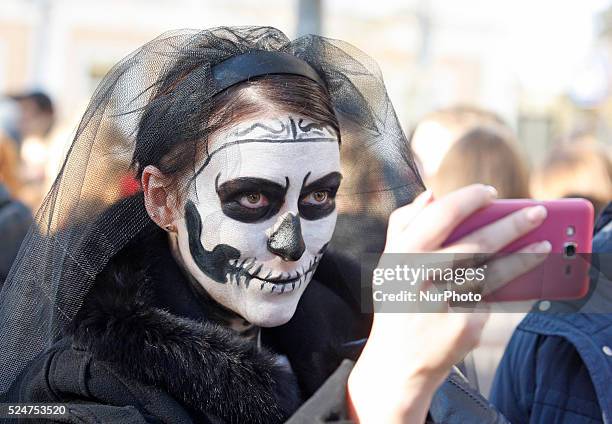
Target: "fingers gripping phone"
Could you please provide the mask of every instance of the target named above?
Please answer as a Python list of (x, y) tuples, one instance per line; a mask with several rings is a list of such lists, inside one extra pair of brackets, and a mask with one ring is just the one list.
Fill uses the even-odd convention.
[(505, 246), (500, 253), (513, 253), (530, 244), (548, 239), (552, 246), (551, 253), (543, 262), (530, 271), (516, 278), (499, 289), (486, 296), (484, 300), (497, 302), (539, 299), (559, 300), (581, 298), (588, 292), (588, 280), (589, 259), (587, 254), (591, 253), (592, 234), (594, 221), (593, 205), (585, 199), (573, 198), (544, 201), (525, 199), (503, 199), (495, 201), (490, 205), (474, 213), (460, 224), (445, 241), (444, 246), (449, 245), (476, 230), (522, 208), (539, 205), (545, 206), (547, 210), (547, 217), (541, 225), (525, 235)]

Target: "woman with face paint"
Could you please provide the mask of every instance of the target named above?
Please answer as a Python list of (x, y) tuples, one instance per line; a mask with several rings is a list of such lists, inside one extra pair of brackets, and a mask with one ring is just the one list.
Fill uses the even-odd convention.
[[(31, 230), (0, 295), (0, 400), (11, 403), (61, 403), (61, 422), (309, 423), (314, 422), (505, 422), (460, 376), (449, 371), (476, 343), (485, 318), (481, 315), (437, 314), (379, 314), (375, 317), (361, 312), (360, 289), (360, 263), (361, 246), (342, 246), (333, 231), (338, 213), (366, 197), (373, 211), (390, 215), (385, 253), (436, 252), (458, 222), (496, 197), (489, 187), (471, 186), (434, 201), (421, 182), (376, 65), (365, 54), (343, 42), (311, 35), (292, 41), (273, 28), (247, 27), (163, 34), (114, 66), (99, 86), (79, 126), (64, 166), (36, 218), (40, 231)], [(448, 252), (492, 252), (541, 223), (543, 212), (536, 208), (507, 217), (444, 249)], [(106, 207), (82, 199), (100, 187), (121, 186), (103, 171), (108, 160), (132, 164), (117, 175), (130, 173), (141, 182), (142, 191)], [(353, 175), (356, 164), (378, 170), (365, 181)], [(352, 228), (342, 228), (368, 238), (358, 220)], [(107, 128), (119, 129), (124, 136), (109, 140)], [(501, 273), (507, 277), (526, 270), (535, 263)], [(531, 252), (547, 250), (544, 244), (526, 248)], [(415, 199), (400, 209), (397, 199)], [(91, 216), (91, 220), (72, 221), (76, 217)]]

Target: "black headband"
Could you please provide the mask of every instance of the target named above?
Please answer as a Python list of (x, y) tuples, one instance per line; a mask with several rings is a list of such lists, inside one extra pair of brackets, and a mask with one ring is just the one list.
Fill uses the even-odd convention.
[(266, 51), (261, 50), (244, 53), (230, 58), (212, 67), (212, 75), (216, 83), (215, 95), (231, 86), (258, 76), (277, 74), (286, 74), (302, 76), (311, 80), (326, 88), (326, 85), (317, 72), (306, 62), (288, 53), (273, 51)]

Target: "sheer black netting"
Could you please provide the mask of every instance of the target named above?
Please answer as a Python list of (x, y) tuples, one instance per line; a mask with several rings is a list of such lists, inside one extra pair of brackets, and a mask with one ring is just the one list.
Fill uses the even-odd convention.
[(296, 56), (311, 65), (327, 85), (340, 126), (343, 181), (337, 197), (340, 214), (330, 253), (338, 245), (355, 262), (364, 251), (381, 251), (384, 242), (385, 220), (392, 209), (411, 200), (423, 187), (377, 65), (370, 57), (347, 43), (311, 35), (291, 41), (280, 31), (267, 27), (241, 27), (167, 33), (146, 44), (114, 66), (98, 87), (79, 125), (62, 168), (36, 216), (36, 223), (27, 236), (0, 295), (0, 393), (4, 393), (28, 363), (60, 338), (79, 310), (96, 276), (110, 259), (151, 221), (143, 206), (142, 194), (126, 195), (125, 178), (137, 178), (139, 159), (134, 149), (154, 154), (161, 142), (171, 145), (180, 141), (192, 151), (183, 156), (191, 159), (190, 169), (196, 172), (199, 161), (205, 160), (211, 99), (218, 90), (210, 68), (226, 59), (250, 51), (280, 51)]

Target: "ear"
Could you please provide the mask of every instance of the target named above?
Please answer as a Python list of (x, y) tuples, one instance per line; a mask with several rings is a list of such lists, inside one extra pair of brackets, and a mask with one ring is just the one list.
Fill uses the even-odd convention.
[(144, 203), (148, 214), (155, 223), (162, 228), (165, 229), (172, 225), (176, 218), (177, 209), (175, 193), (169, 189), (170, 179), (152, 164), (143, 169), (141, 181), (144, 195)]

